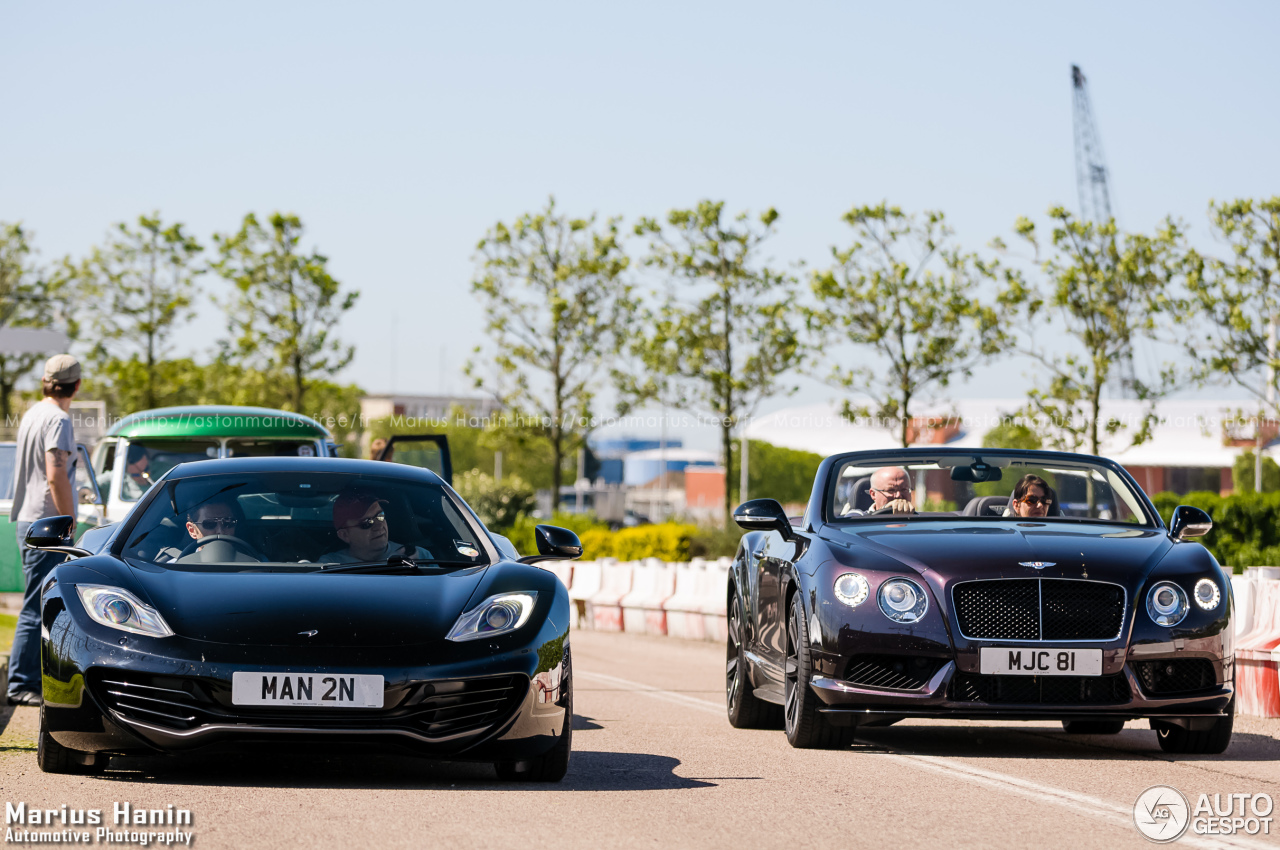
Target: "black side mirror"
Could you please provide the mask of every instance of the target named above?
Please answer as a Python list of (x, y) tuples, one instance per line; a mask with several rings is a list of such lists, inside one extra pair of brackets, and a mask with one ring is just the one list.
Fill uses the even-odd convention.
[(24, 544), (29, 548), (47, 551), (61, 552), (76, 557), (84, 557), (92, 554), (87, 550), (74, 547), (74, 537), (78, 521), (72, 516), (56, 516), (37, 520), (31, 524), (24, 539)]
[(1195, 507), (1182, 505), (1175, 508), (1171, 518), (1169, 533), (1174, 539), (1182, 540), (1204, 536), (1212, 529), (1213, 523), (1209, 515), (1204, 511)]
[(583, 553), (583, 547), (577, 535), (568, 529), (547, 525), (536, 525), (535, 530), (535, 540), (540, 555), (521, 558), (520, 563), (533, 563), (544, 560), (570, 560), (579, 558)]
[(779, 532), (784, 540), (791, 540), (794, 535), (790, 521), (781, 505), (775, 499), (755, 499), (743, 503), (734, 511), (733, 518), (738, 525), (747, 531), (760, 530), (771, 530)]

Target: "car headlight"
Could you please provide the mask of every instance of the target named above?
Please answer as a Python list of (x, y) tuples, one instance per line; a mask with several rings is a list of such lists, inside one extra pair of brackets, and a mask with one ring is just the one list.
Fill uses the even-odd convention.
[(1198, 606), (1202, 609), (1207, 611), (1215, 609), (1219, 604), (1221, 597), (1221, 593), (1217, 583), (1208, 578), (1202, 578), (1196, 583), (1193, 595)]
[(537, 592), (504, 593), (490, 597), (473, 609), (462, 614), (445, 638), (454, 641), (463, 641), (493, 637), (512, 632), (524, 625), (532, 613), (537, 596)]
[(1149, 592), (1147, 598), (1147, 611), (1152, 620), (1157, 624), (1163, 626), (1175, 626), (1183, 620), (1188, 612), (1188, 600), (1185, 592), (1179, 585), (1166, 581), (1156, 584)]
[(81, 584), (76, 586), (76, 591), (89, 616), (97, 623), (120, 630), (153, 637), (166, 637), (175, 634), (156, 610), (125, 590), (109, 586)]
[(855, 573), (846, 573), (836, 579), (834, 585), (834, 593), (841, 602), (851, 607), (855, 607), (867, 599), (869, 595), (869, 586), (865, 578)]
[(889, 619), (902, 623), (913, 623), (918, 621), (924, 616), (928, 606), (928, 597), (921, 586), (910, 580), (903, 578), (895, 578), (882, 583), (878, 595), (879, 605), (882, 611)]

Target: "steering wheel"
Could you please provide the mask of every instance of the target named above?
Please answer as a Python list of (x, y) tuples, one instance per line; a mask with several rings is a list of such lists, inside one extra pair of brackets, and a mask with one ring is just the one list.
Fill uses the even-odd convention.
[(244, 553), (259, 561), (268, 560), (249, 543), (233, 535), (225, 534), (211, 534), (191, 541), (181, 552), (178, 558), (182, 558), (194, 552), (196, 548), (217, 541), (226, 541)]
[[(893, 513), (893, 509), (891, 505), (885, 505), (885, 506), (867, 511), (864, 515), (875, 516)], [(911, 512), (902, 512), (904, 515)]]

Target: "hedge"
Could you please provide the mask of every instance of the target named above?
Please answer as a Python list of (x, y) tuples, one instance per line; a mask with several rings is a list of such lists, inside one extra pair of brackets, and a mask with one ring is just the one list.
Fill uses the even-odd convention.
[(1262, 565), (1280, 565), (1280, 493), (1241, 493), (1224, 497), (1210, 490), (1181, 494), (1162, 492), (1150, 497), (1165, 522), (1169, 524), (1174, 509), (1180, 505), (1189, 505), (1206, 511), (1214, 521), (1214, 529), (1200, 541), (1211, 550), (1221, 564), (1235, 568)]
[(506, 533), (519, 552), (526, 554), (536, 554), (535, 525), (548, 524), (568, 528), (578, 534), (584, 548), (583, 560), (611, 557), (624, 561), (641, 560), (648, 557), (655, 557), (668, 562), (688, 561), (692, 557), (716, 557), (734, 554), (742, 532), (735, 528), (728, 530), (704, 528), (691, 524), (672, 522), (642, 525), (613, 531), (590, 515), (558, 514), (549, 519), (537, 519), (522, 515)]

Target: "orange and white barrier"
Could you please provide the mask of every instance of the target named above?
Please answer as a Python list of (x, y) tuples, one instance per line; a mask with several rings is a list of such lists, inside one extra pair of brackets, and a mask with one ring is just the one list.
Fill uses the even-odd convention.
[[(1235, 653), (1235, 672), (1237, 711), (1243, 714), (1267, 717), (1280, 717), (1280, 679), (1277, 675), (1280, 643), (1280, 583), (1273, 568), (1251, 568), (1238, 582), (1233, 576), (1233, 594), (1237, 594), (1237, 609), (1246, 621), (1245, 629), (1237, 633)], [(1238, 595), (1242, 590), (1250, 599), (1247, 609), (1242, 610)]]
[(586, 605), (587, 623), (590, 628), (602, 631), (622, 631), (624, 626), (621, 600), (631, 591), (635, 562), (620, 563), (613, 559), (609, 559), (612, 563), (603, 563), (600, 590), (589, 598)]
[(647, 558), (637, 566), (632, 584), (632, 589), (621, 601), (624, 631), (660, 635), (667, 635), (667, 615), (662, 605), (675, 594), (676, 569), (674, 565), (668, 564), (656, 558)]
[[(586, 611), (587, 601), (600, 590), (602, 578), (602, 564), (598, 561), (575, 561), (569, 588), (569, 597), (571, 604), (571, 628), (581, 628), (586, 622)], [(538, 565), (544, 568), (547, 562), (542, 562)]]

